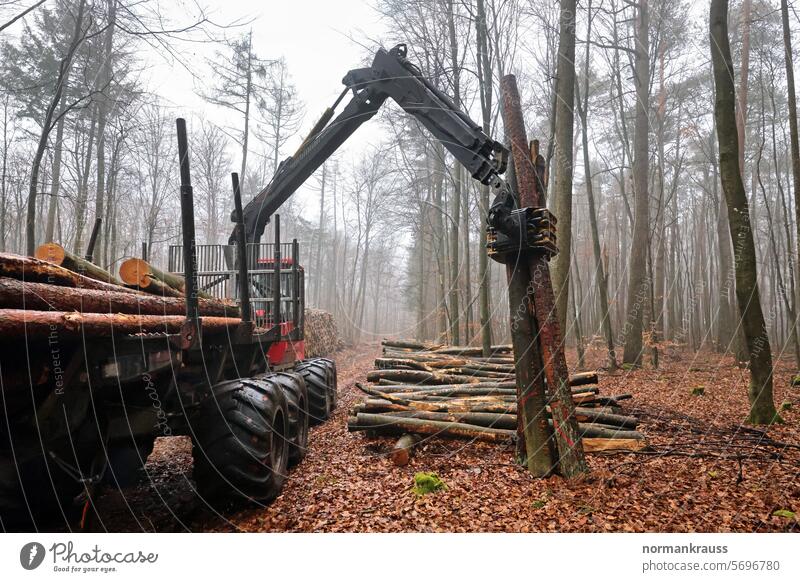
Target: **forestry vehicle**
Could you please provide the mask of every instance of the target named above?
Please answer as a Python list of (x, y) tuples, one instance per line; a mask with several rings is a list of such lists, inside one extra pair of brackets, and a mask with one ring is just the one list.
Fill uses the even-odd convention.
[[(178, 333), (116, 333), (101, 338), (56, 328), (44, 339), (0, 337), (0, 372), (3, 413), (0, 422), (0, 527), (7, 530), (22, 522), (39, 527), (54, 516), (68, 522), (73, 510), (82, 506), (86, 515), (99, 485), (106, 483), (124, 487), (139, 477), (157, 436), (188, 435), (193, 440), (194, 480), (201, 499), (213, 504), (239, 497), (266, 503), (280, 492), (288, 464), (300, 461), (305, 451), (309, 421), (325, 421), (336, 402), (336, 369), (332, 360), (304, 358), (304, 276), (297, 241), (281, 243), (277, 210), (389, 97), (422, 124), (478, 181), (492, 187), (496, 196), (488, 214), (489, 254), (502, 263), (524, 248), (552, 244), (552, 221), (543, 211), (517, 208), (517, 197), (503, 177), (509, 151), (490, 137), (407, 60), (405, 44), (389, 50), (379, 49), (370, 67), (349, 70), (342, 81), (346, 88), (313, 128), (296, 153), (282, 162), (271, 182), (242, 209), (237, 175), (233, 174), (234, 229), (228, 245), (195, 245), (193, 203), (185, 122), (177, 120), (183, 245), (169, 248), (169, 272), (184, 275), (186, 316)], [(232, 328), (205, 329), (197, 298), (202, 293), (238, 301), (240, 322)], [(260, 242), (269, 219), (274, 219), (274, 243)], [(335, 109), (349, 93), (352, 97), (334, 120)]]

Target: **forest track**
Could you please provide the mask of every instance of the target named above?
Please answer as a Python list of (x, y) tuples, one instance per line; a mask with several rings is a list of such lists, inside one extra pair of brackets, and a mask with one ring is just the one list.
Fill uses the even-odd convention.
[[(223, 515), (215, 514), (195, 495), (191, 478), (191, 444), (184, 438), (160, 439), (147, 464), (149, 481), (128, 491), (106, 493), (98, 503), (100, 518), (93, 521), (93, 529), (120, 531), (352, 531), (356, 532), (443, 531), (798, 531), (798, 522), (771, 515), (777, 509), (800, 511), (800, 486), (796, 479), (800, 458), (797, 449), (786, 450), (782, 461), (730, 460), (701, 456), (590, 455), (591, 477), (570, 483), (558, 477), (536, 481), (513, 462), (512, 451), (492, 444), (435, 440), (424, 441), (408, 466), (395, 468), (389, 457), (395, 439), (367, 439), (363, 434), (346, 432), (347, 411), (364, 396), (355, 388), (380, 352), (378, 344), (341, 351), (335, 356), (339, 369), (339, 405), (329, 421), (311, 429), (309, 452), (303, 463), (291, 470), (282, 494), (267, 507), (241, 506)], [(633, 392), (636, 407), (667, 411), (648, 436), (661, 451), (688, 434), (680, 428), (685, 415), (711, 426), (732, 425), (744, 418), (746, 371), (735, 368), (730, 360), (711, 353), (664, 361), (661, 370), (641, 370), (601, 376), (601, 385), (606, 392)], [(770, 438), (799, 445), (800, 390), (789, 388), (792, 365), (780, 361), (776, 370), (776, 402), (794, 402), (792, 409), (783, 412), (788, 424), (768, 429)], [(435, 471), (447, 485), (449, 490), (419, 498), (411, 490), (415, 472)], [(701, 384), (706, 386), (704, 397), (690, 397), (691, 388)], [(602, 350), (590, 353), (590, 362), (603, 360)]]

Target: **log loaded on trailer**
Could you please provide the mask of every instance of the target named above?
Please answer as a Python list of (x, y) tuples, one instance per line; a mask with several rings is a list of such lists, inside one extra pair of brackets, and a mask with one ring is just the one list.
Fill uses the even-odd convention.
[[(554, 222), (533, 209), (519, 208), (518, 197), (503, 177), (509, 150), (491, 138), (407, 60), (405, 45), (378, 51), (370, 67), (350, 70), (343, 79), (345, 90), (316, 124), (294, 155), (283, 161), (269, 184), (242, 209), (237, 175), (233, 175), (235, 229), (227, 245), (196, 245), (185, 122), (177, 120), (183, 245), (170, 248), (168, 273), (140, 261), (121, 266), (120, 273), (128, 288), (79, 257), (53, 253), (84, 275), (31, 258), (6, 255), (0, 261), (0, 277), (14, 281), (21, 293), (6, 293), (0, 306), (0, 362), (3, 412), (0, 439), (0, 518), (4, 527), (19, 519), (36, 520), (40, 513), (55, 512), (66, 518), (73, 505), (88, 507), (98, 485), (107, 481), (125, 486), (145, 461), (157, 436), (183, 434), (193, 438), (194, 476), (199, 493), (209, 502), (240, 497), (267, 502), (281, 491), (287, 463), (303, 458), (309, 420), (324, 421), (336, 401), (336, 369), (329, 359), (304, 359), (303, 331), (304, 281), (297, 242), (281, 243), (278, 215), (274, 221), (275, 243), (266, 245), (259, 240), (274, 213), (389, 97), (422, 124), (479, 182), (491, 186), (496, 195), (488, 214), (489, 256), (500, 262), (513, 261), (524, 248), (554, 253)], [(335, 109), (350, 91), (353, 97), (334, 120)], [(232, 300), (236, 312), (231, 316), (223, 300)]]

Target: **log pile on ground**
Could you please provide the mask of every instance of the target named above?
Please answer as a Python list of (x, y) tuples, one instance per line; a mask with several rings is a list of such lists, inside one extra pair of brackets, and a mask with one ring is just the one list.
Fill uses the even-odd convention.
[(336, 321), (332, 314), (324, 310), (312, 308), (306, 308), (304, 314), (305, 353), (306, 357), (328, 357), (334, 353), (342, 347), (342, 341), (339, 335)]
[[(53, 329), (63, 331), (66, 337), (106, 337), (116, 333), (130, 334), (147, 333), (177, 333), (185, 319), (185, 300), (181, 297), (152, 294), (114, 283), (117, 279), (102, 269), (52, 243), (48, 243), (37, 250), (38, 259), (0, 252), (0, 337), (10, 342), (20, 338), (46, 338)], [(218, 332), (241, 324), (238, 306), (203, 298), (199, 302), (204, 332)]]
[[(517, 396), (512, 349), (509, 345), (493, 346), (489, 357), (484, 357), (480, 348), (436, 345), (406, 340), (383, 340), (383, 356), (375, 360), (375, 369), (367, 373), (368, 384), (356, 384), (368, 397), (355, 405), (348, 420), (348, 430), (353, 431), (366, 431), (369, 436), (400, 436), (392, 454), (392, 460), (399, 465), (407, 464), (420, 436), (469, 439), (505, 444), (517, 437)], [(644, 435), (637, 430), (637, 419), (623, 413), (619, 403), (632, 395), (600, 396), (597, 372), (572, 374), (570, 382), (576, 417), (585, 452), (636, 451), (647, 447)]]

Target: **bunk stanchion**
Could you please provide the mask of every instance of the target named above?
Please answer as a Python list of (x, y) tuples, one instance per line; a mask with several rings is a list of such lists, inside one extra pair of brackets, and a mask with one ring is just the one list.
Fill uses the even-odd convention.
[(232, 173), (231, 177), (232, 181), (236, 219), (236, 232), (237, 258), (236, 263), (238, 267), (240, 303), (241, 316), (242, 322), (247, 324), (251, 323), (251, 312), (247, 260), (243, 216), (240, 188), (238, 173)]
[(292, 289), (293, 325), (294, 329), (298, 329), (300, 326), (300, 311), (299, 307), (300, 291), (298, 272), (299, 256), (299, 245), (297, 239), (293, 239), (292, 244)]
[(178, 118), (176, 122), (180, 173), (180, 193), (183, 251), (186, 311), (187, 324), (183, 339), (185, 344), (191, 345), (196, 341), (201, 325), (199, 319), (196, 247), (193, 201), (193, 193), (190, 177), (190, 167), (186, 123), (183, 118)]
[(278, 326), (280, 323), (280, 313), (281, 291), (280, 287), (281, 265), (282, 256), (281, 252), (280, 223), (280, 215), (276, 213), (274, 223), (274, 270), (273, 293), (273, 325)]

